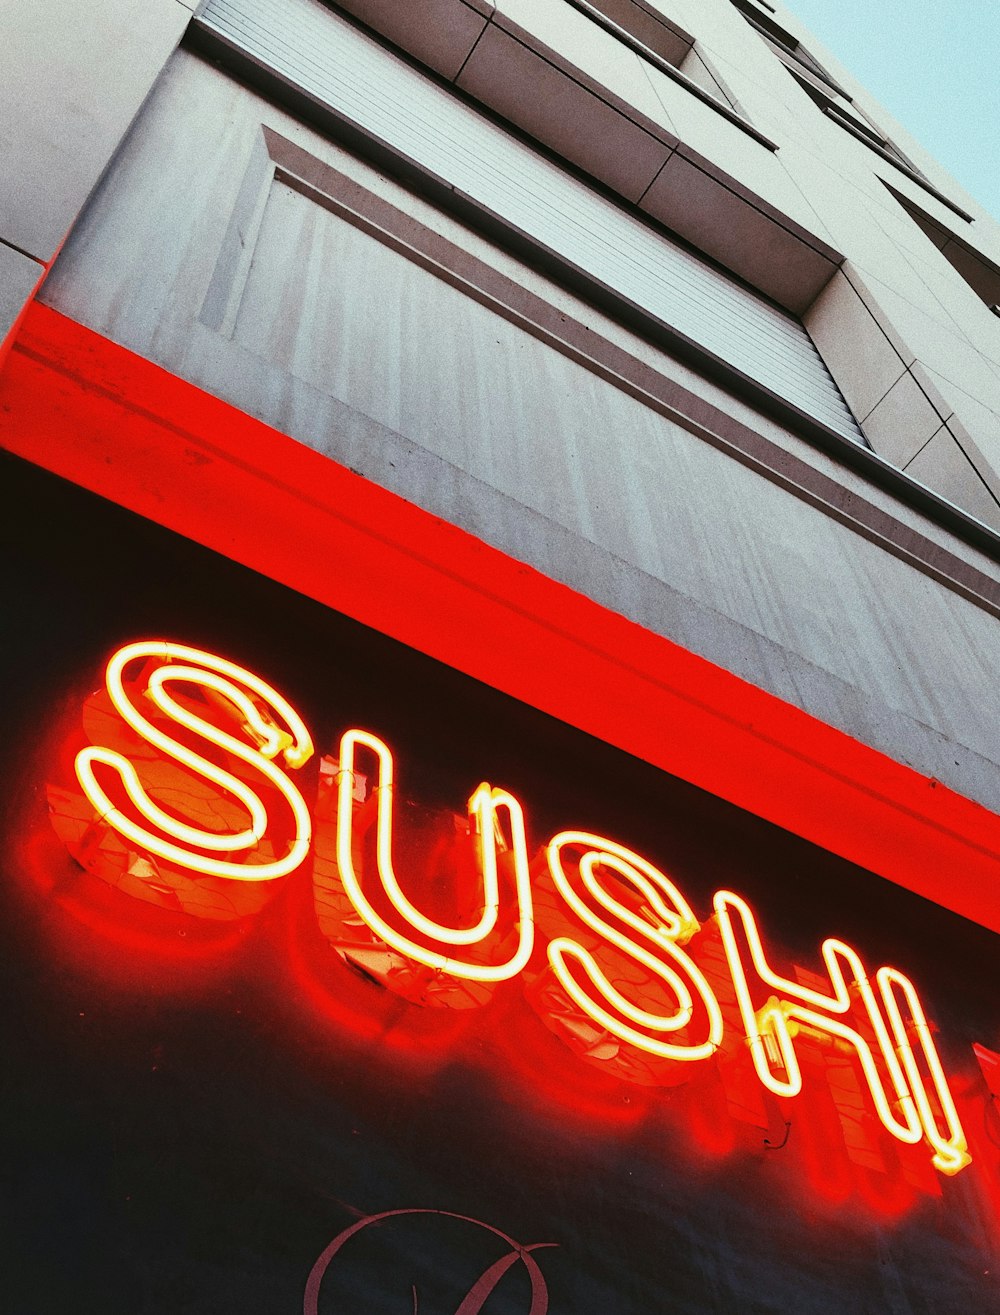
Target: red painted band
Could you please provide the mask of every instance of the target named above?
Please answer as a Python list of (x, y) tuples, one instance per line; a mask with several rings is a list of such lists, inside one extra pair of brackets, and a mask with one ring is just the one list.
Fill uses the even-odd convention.
[(30, 309), (0, 379), (0, 443), (13, 452), (239, 562), (985, 926), (1000, 932), (1000, 816), (562, 585), (65, 317), (37, 303)]

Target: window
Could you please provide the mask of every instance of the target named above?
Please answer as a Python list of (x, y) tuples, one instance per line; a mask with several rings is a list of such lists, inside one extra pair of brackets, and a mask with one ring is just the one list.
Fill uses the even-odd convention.
[(877, 128), (875, 124), (856, 107), (850, 97), (832, 89), (832, 84), (822, 85), (816, 77), (810, 77), (805, 70), (785, 66), (803, 89), (825, 114), (868, 145), (894, 162), (903, 166), (908, 173), (920, 174), (915, 165)]
[(915, 165), (856, 106), (851, 97), (795, 37), (766, 14), (751, 0), (730, 0), (745, 19), (760, 35), (811, 99), (826, 115), (868, 146), (918, 180), (926, 181)]
[(850, 100), (846, 93), (825, 69), (795, 37), (766, 14), (751, 0), (730, 0), (750, 25), (754, 27), (785, 64), (794, 71), (793, 65), (817, 78), (838, 94)]
[(917, 207), (913, 202), (890, 187), (888, 189), (914, 222), (934, 244), (945, 258), (994, 314), (1000, 315), (1000, 268)]
[(571, 4), (673, 77), (725, 108), (741, 115), (740, 107), (721, 79), (704, 59), (692, 37), (644, 0), (568, 0)]

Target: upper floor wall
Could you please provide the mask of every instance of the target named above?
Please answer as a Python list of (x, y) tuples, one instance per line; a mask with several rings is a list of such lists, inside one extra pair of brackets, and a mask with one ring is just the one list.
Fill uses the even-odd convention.
[(748, 0), (559, 0), (421, 0), (403, 7), (384, 0), (343, 0), (340, 5), (478, 99), (792, 310), (801, 314), (876, 453), (984, 521), (1000, 526), (1000, 320), (990, 309), (1000, 278), (1000, 225), (971, 199), (783, 9)]

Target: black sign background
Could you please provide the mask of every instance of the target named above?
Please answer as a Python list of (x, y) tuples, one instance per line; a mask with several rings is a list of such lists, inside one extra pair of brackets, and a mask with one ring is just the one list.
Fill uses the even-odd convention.
[[(0, 978), (3, 984), (3, 1306), (21, 1315), (74, 1311), (148, 1315), (298, 1315), (312, 1266), (333, 1238), (368, 1215), (415, 1209), (361, 1230), (334, 1257), (319, 1292), (319, 1315), (452, 1315), (509, 1247), (490, 1227), (528, 1247), (545, 1280), (550, 1315), (645, 1315), (652, 1312), (1000, 1311), (997, 1223), (981, 1168), (996, 1161), (1000, 1119), (978, 1087), (969, 1043), (1000, 1044), (997, 937), (209, 552), (21, 463), (3, 460), (5, 644), (4, 837), (0, 891)], [(396, 750), (402, 788), (424, 802), (460, 811), (471, 786), (485, 777), (522, 798), (535, 845), (565, 826), (614, 836), (669, 871), (701, 915), (721, 885), (755, 902), (766, 936), (811, 967), (827, 934), (855, 943), (871, 967), (889, 961), (913, 977), (937, 1025), (943, 1059), (959, 1090), (977, 1096), (978, 1125), (966, 1127), (977, 1164), (934, 1196), (875, 1173), (844, 1188), (844, 1156), (809, 1139), (808, 1103), (790, 1107), (786, 1144), (730, 1123), (710, 1080), (661, 1091), (624, 1087), (581, 1063), (542, 1027), (512, 982), (483, 1011), (455, 1020), (389, 998), (336, 961), (313, 925), (308, 862), (252, 922), (220, 932), (132, 900), (77, 869), (47, 824), (44, 788), (112, 649), (136, 637), (161, 637), (209, 648), (260, 672), (293, 702), (325, 752), (349, 724), (378, 731)], [(534, 1294), (527, 1265), (514, 1263), (479, 1309), (486, 1315), (529, 1315)]]

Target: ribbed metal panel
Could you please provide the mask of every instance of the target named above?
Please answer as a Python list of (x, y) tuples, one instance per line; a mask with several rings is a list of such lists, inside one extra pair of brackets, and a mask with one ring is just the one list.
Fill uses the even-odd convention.
[(801, 323), (578, 180), (379, 45), (316, 0), (209, 0), (197, 19), (202, 26), (397, 155), (459, 193), (537, 245), (723, 363), (844, 437), (863, 442), (859, 429)]

